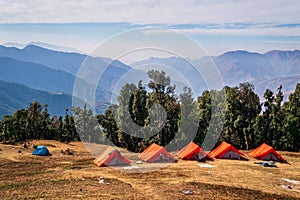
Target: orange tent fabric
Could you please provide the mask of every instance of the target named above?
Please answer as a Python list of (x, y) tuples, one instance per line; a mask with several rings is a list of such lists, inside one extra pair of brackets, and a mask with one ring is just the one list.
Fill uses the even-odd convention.
[(249, 154), (251, 157), (256, 158), (262, 160), (271, 160), (281, 162), (287, 162), (274, 148), (264, 143), (257, 148), (251, 151)]
[(241, 159), (248, 160), (248, 158), (243, 154), (239, 151), (233, 146), (232, 145), (227, 143), (224, 140), (220, 145), (210, 152), (209, 155), (210, 155), (214, 158), (225, 159)]
[(117, 150), (112, 147), (108, 147), (105, 151), (94, 160), (94, 162), (98, 167), (111, 166), (125, 165), (129, 165), (131, 163), (128, 159), (121, 155), (121, 153)]
[(165, 148), (154, 143), (153, 143), (144, 150), (139, 156), (140, 159), (146, 162), (154, 163), (155, 162), (175, 162), (176, 160)]
[(204, 152), (201, 147), (196, 144), (193, 141), (188, 144), (182, 149), (178, 152), (177, 151), (177, 156), (182, 159), (187, 160), (197, 160), (199, 156), (200, 157), (205, 157), (207, 159), (213, 160), (213, 158)]

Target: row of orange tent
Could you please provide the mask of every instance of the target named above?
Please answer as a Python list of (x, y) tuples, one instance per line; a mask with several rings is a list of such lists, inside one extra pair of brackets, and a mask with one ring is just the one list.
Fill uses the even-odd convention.
[[(202, 148), (193, 142), (191, 142), (178, 152), (177, 151), (177, 155), (180, 159), (187, 160), (198, 160), (203, 158), (206, 160), (213, 160), (214, 158), (223, 159), (248, 160), (247, 156), (246, 156), (234, 147), (234, 146), (223, 141), (222, 143), (208, 154), (203, 151)], [(176, 160), (165, 148), (154, 143), (153, 143), (142, 152), (138, 157), (142, 160), (146, 162), (152, 163), (159, 162), (175, 162)], [(103, 153), (94, 160), (94, 163), (99, 167), (105, 166), (128, 165), (131, 163), (129, 159), (125, 158), (120, 152), (112, 147), (108, 147)], [(274, 148), (264, 143), (260, 146), (249, 153), (251, 157), (262, 160), (271, 160), (279, 162), (287, 162)]]
[[(209, 153), (212, 157), (216, 158), (244, 160), (248, 160), (247, 156), (246, 156), (234, 147), (234, 146), (223, 141), (219, 146)], [(264, 143), (255, 149), (249, 152), (249, 155), (254, 158), (261, 160), (269, 161), (273, 161), (287, 163), (287, 161), (272, 147)]]

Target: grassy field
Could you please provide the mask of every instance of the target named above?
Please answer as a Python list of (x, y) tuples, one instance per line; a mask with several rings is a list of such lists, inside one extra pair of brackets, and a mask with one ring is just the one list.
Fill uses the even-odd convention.
[[(289, 161), (289, 164), (284, 164), (276, 163), (279, 168), (266, 168), (253, 163), (257, 160), (244, 161), (218, 160), (208, 163), (215, 166), (214, 168), (202, 168), (198, 166), (196, 161), (180, 161), (169, 165), (156, 171), (140, 173), (130, 173), (126, 170), (120, 167), (116, 168), (97, 168), (92, 162), (94, 158), (81, 142), (76, 142), (65, 144), (54, 141), (33, 141), (32, 143), (47, 146), (52, 154), (52, 156), (42, 157), (31, 155), (32, 149), (23, 149), (21, 145), (0, 145), (0, 185), (1, 199), (80, 199), (84, 198), (91, 199), (202, 199), (300, 199), (300, 184), (294, 184), (288, 182), (282, 178), (297, 180), (300, 181), (300, 153), (279, 152)], [(75, 155), (62, 155), (59, 151), (68, 148), (72, 149)], [(147, 168), (160, 167), (152, 164), (142, 164), (140, 170), (147, 170)], [(91, 147), (99, 150), (105, 148), (103, 145), (91, 145)], [(189, 190), (194, 193), (190, 195), (184, 194), (181, 190)], [(103, 177), (105, 184), (99, 184), (99, 177)], [(136, 159), (136, 155), (126, 155), (132, 159)], [(282, 185), (289, 185), (291, 189), (282, 188)], [(22, 149), (22, 153), (16, 152), (20, 148)]]

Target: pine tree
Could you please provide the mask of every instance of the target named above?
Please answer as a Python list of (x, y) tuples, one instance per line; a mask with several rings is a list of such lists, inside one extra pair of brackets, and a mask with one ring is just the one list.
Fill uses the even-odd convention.
[(286, 113), (286, 120), (285, 118), (286, 125), (285, 129), (287, 134), (287, 138), (286, 149), (292, 151), (300, 151), (300, 100), (300, 83), (298, 83), (295, 90), (289, 97), (288, 101), (284, 104), (283, 108)]

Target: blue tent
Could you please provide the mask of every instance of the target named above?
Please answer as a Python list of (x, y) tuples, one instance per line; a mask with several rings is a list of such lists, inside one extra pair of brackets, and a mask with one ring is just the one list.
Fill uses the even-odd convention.
[(43, 156), (50, 155), (49, 150), (44, 146), (39, 146), (33, 151), (32, 155), (38, 155)]

